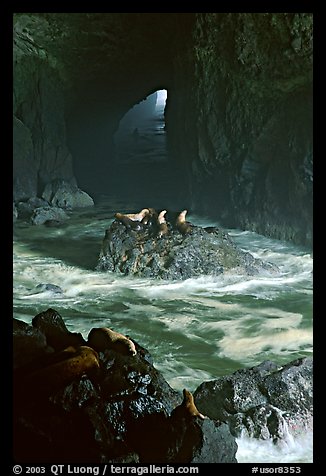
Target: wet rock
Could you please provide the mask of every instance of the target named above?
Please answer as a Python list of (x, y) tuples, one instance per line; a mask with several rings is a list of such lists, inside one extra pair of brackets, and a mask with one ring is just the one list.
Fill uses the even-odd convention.
[(54, 228), (58, 227), (62, 227), (63, 223), (62, 221), (56, 220), (48, 220), (43, 224), (47, 227), (51, 227), (49, 228), (53, 227)]
[(86, 207), (95, 205), (93, 199), (85, 192), (81, 190), (73, 183), (62, 180), (57, 179), (46, 185), (42, 197), (49, 202), (54, 206), (66, 209), (70, 209)]
[(18, 216), (18, 211), (16, 206), (14, 202), (13, 204), (13, 221), (15, 222), (17, 220)]
[(46, 354), (51, 351), (47, 344), (45, 336), (41, 331), (21, 321), (14, 319), (13, 322), (13, 365), (14, 369), (28, 365), (36, 359), (42, 358)]
[(86, 345), (86, 342), (80, 333), (75, 333), (69, 332), (61, 316), (55, 310), (50, 308), (46, 311), (40, 313), (33, 318), (32, 323), (33, 327), (40, 330), (46, 337), (47, 344), (57, 351), (61, 350), (69, 346), (75, 346)]
[(33, 213), (31, 219), (32, 224), (37, 225), (41, 225), (48, 221), (49, 220), (55, 220), (61, 222), (69, 218), (68, 217), (68, 216), (63, 209), (56, 207), (52, 207), (46, 206), (48, 207), (44, 207), (36, 208)]
[(194, 394), (196, 404), (199, 410), (213, 419), (223, 420), (228, 422), (233, 435), (240, 436), (243, 431), (252, 437), (264, 439), (271, 438), (275, 441), (285, 438), (288, 432), (295, 434), (304, 431), (312, 425), (313, 406), (312, 393), (312, 358), (303, 358), (294, 361), (280, 368), (274, 362), (266, 362), (253, 368), (240, 370), (231, 375), (219, 378), (213, 381), (202, 383)]
[[(124, 355), (111, 349), (97, 353), (86, 347), (72, 348), (53, 353), (23, 372), (18, 367), (15, 382), (14, 417), (14, 455), (17, 460), (49, 462), (55, 460), (80, 463), (119, 462), (146, 463), (235, 462), (236, 442), (226, 425), (208, 420), (203, 421), (193, 418), (184, 418), (172, 411), (181, 403), (181, 395), (171, 388), (160, 373), (150, 362), (151, 358), (148, 351), (135, 342), (138, 353), (134, 356)], [(66, 336), (66, 327), (61, 317), (53, 310), (49, 310), (34, 317), (33, 324), (37, 323), (48, 337), (57, 328), (57, 338)], [(87, 350), (90, 360), (80, 362), (76, 357)], [(14, 327), (25, 329), (26, 325), (16, 322)], [(85, 367), (85, 371), (80, 373), (81, 365)], [(25, 393), (21, 392), (24, 381)], [(78, 366), (77, 372), (71, 362)]]
[(169, 455), (172, 462), (185, 463), (201, 463), (205, 462), (216, 463), (237, 463), (236, 457), (235, 457), (238, 446), (230, 432), (227, 424), (207, 419), (203, 420), (195, 419), (179, 418), (173, 421), (172, 433), (170, 439)]
[(227, 424), (207, 419), (203, 421), (197, 421), (196, 424), (200, 426), (202, 431), (202, 436), (200, 443), (196, 449), (192, 458), (191, 463), (202, 463), (206, 462), (217, 463), (237, 463), (236, 454), (238, 447), (236, 442), (233, 438), (229, 428)]
[(37, 197), (33, 197), (23, 202), (19, 202), (17, 206), (19, 218), (22, 219), (29, 219), (32, 215), (35, 209), (38, 208), (47, 207), (49, 206), (48, 202), (40, 198)]
[(250, 253), (242, 251), (232, 240), (228, 234), (217, 228), (207, 230), (194, 225), (190, 234), (183, 235), (173, 227), (172, 223), (168, 222), (169, 231), (167, 235), (157, 237), (150, 227), (143, 226), (141, 231), (130, 230), (118, 221), (114, 221), (106, 231), (97, 267), (98, 270), (112, 271), (144, 277), (152, 277), (164, 279), (184, 279), (204, 275), (216, 276), (223, 273), (230, 272), (238, 274), (254, 275), (261, 273), (273, 273), (278, 272), (277, 267), (273, 265), (254, 258)]
[(37, 292), (42, 292), (49, 291), (55, 294), (62, 294), (63, 292), (62, 288), (59, 286), (49, 283), (41, 283), (37, 285), (36, 288), (39, 291)]

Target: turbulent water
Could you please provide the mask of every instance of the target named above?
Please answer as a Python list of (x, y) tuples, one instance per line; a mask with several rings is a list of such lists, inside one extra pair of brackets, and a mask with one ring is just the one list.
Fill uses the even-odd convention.
[[(175, 209), (176, 196), (172, 197), (170, 165), (165, 163), (163, 124), (163, 107), (161, 104), (157, 117), (139, 127), (137, 146), (129, 141), (121, 151), (122, 159), (116, 166), (115, 175), (130, 173), (139, 178), (131, 181), (133, 188), (124, 186), (122, 201), (112, 197), (102, 197), (94, 209), (71, 213), (71, 219), (57, 229), (44, 226), (32, 226), (19, 221), (14, 225), (14, 316), (29, 323), (36, 314), (51, 307), (60, 312), (70, 331), (81, 332), (86, 339), (91, 327), (107, 326), (129, 335), (152, 353), (156, 366), (174, 389), (181, 390), (186, 387), (193, 392), (201, 382), (258, 364), (267, 359), (283, 364), (312, 353), (312, 256), (308, 250), (285, 242), (269, 239), (254, 233), (235, 230), (227, 230), (240, 247), (258, 257), (276, 264), (280, 269), (279, 275), (253, 277), (243, 276), (200, 277), (179, 282), (172, 282), (121, 276), (116, 274), (95, 271), (102, 240), (115, 212), (135, 212), (146, 206)], [(278, 446), (269, 441), (260, 441), (244, 437), (238, 439), (239, 448), (237, 458), (239, 462), (312, 462), (312, 435), (308, 434), (294, 439), (290, 436)], [(209, 218), (189, 214), (186, 219), (200, 226), (219, 226)], [(152, 171), (154, 161), (157, 172), (157, 180), (166, 181), (161, 187), (146, 178), (147, 166)], [(36, 285), (49, 283), (60, 286), (62, 293), (40, 290)], [(144, 163), (131, 163), (138, 153), (142, 155)], [(122, 185), (119, 181), (117, 187), (121, 189)]]
[[(180, 390), (186, 387), (193, 391), (200, 383), (232, 372), (238, 369), (255, 365), (268, 358), (282, 364), (312, 353), (312, 257), (308, 250), (280, 241), (269, 239), (254, 233), (235, 230), (227, 230), (238, 245), (255, 256), (279, 265), (280, 275), (254, 277), (242, 276), (201, 277), (178, 282), (172, 282), (121, 276), (116, 274), (94, 271), (105, 230), (112, 221), (115, 210), (136, 210), (137, 206), (116, 203), (111, 199), (103, 202), (92, 210), (71, 213), (71, 219), (57, 229), (17, 222), (14, 228), (14, 316), (29, 323), (36, 314), (50, 307), (55, 308), (63, 317), (70, 331), (81, 332), (85, 338), (92, 327), (107, 326), (128, 334), (151, 351), (156, 366), (175, 389)], [(308, 462), (312, 460), (312, 448), (311, 435), (306, 435), (305, 439), (285, 442), (282, 447), (277, 447), (270, 442), (260, 442), (245, 438), (239, 438), (238, 460), (246, 462)], [(208, 218), (190, 215), (188, 219), (195, 224), (206, 226), (217, 225)], [(42, 283), (59, 285), (63, 292), (41, 291), (36, 286)]]

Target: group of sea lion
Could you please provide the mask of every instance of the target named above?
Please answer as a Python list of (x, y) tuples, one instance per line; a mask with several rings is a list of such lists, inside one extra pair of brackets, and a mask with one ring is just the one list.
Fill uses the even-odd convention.
[(159, 238), (161, 238), (169, 233), (170, 229), (179, 231), (183, 235), (191, 233), (192, 229), (191, 223), (187, 222), (185, 217), (187, 213), (186, 209), (180, 212), (173, 221), (168, 223), (165, 216), (168, 210), (163, 210), (158, 213), (155, 208), (145, 208), (137, 213), (123, 214), (118, 212), (114, 214), (115, 219), (123, 224), (128, 230), (141, 231), (147, 231)]

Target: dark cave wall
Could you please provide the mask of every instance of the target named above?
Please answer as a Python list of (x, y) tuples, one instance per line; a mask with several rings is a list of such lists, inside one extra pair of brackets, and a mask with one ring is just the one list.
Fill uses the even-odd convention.
[(178, 84), (183, 84), (182, 95), (169, 111), (170, 144), (175, 151), (177, 160), (183, 162), (188, 174), (191, 209), (200, 213), (213, 214), (225, 225), (241, 227), (274, 237), (310, 245), (312, 237), (312, 14), (286, 14), (214, 13), (210, 14), (197, 14), (193, 37), (194, 42), (185, 54), (180, 48), (175, 58)]
[(64, 109), (64, 89), (63, 82), (58, 69), (45, 50), (28, 33), (35, 28), (43, 29), (44, 25), (39, 19), (34, 22), (28, 15), (21, 15), (14, 25), (14, 77), (13, 92), (14, 96), (13, 121), (14, 144), (13, 151), (14, 155), (13, 159), (14, 201), (24, 200), (41, 194), (46, 184), (59, 177), (73, 183), (72, 158), (66, 144)]
[(14, 21), (14, 199), (20, 200), (41, 194), (45, 184), (58, 177), (74, 183), (76, 175), (81, 187), (93, 195), (110, 191), (110, 180), (114, 180), (112, 162), (114, 157), (113, 136), (123, 115), (135, 104), (158, 89), (168, 88), (166, 115), (167, 142), (173, 161), (184, 170), (184, 183), (180, 184), (186, 207), (193, 211), (214, 216), (224, 225), (250, 229), (273, 237), (286, 239), (305, 244), (311, 244), (312, 208), (312, 14), (258, 13), (138, 14), (16, 14)]
[(14, 201), (23, 200), (42, 193), (45, 184), (59, 178), (74, 182), (77, 178), (82, 187), (91, 194), (109, 192), (114, 153), (113, 136), (119, 125), (119, 121), (130, 108), (158, 89), (165, 88), (170, 81), (172, 63), (170, 49), (173, 39), (171, 34), (174, 14), (119, 14), (66, 14), (14, 14)]

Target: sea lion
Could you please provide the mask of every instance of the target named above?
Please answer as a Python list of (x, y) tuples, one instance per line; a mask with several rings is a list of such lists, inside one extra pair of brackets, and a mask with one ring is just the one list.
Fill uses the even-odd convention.
[(141, 221), (143, 224), (150, 226), (153, 226), (154, 222), (156, 225), (158, 215), (157, 211), (153, 208), (148, 208), (148, 212), (143, 218)]
[(172, 417), (174, 418), (179, 417), (185, 418), (190, 417), (197, 417), (201, 419), (206, 419), (207, 417), (200, 413), (196, 407), (195, 405), (193, 396), (191, 392), (184, 388), (183, 393), (183, 402), (172, 411), (171, 416)]
[(102, 352), (107, 349), (111, 349), (115, 351), (124, 355), (129, 355), (135, 356), (137, 353), (135, 345), (129, 338), (122, 334), (105, 327), (103, 328), (93, 328), (90, 332), (88, 336), (88, 345), (95, 349), (98, 352)]
[(157, 221), (158, 221), (158, 235), (157, 233), (158, 238), (160, 238), (165, 235), (168, 234), (168, 227), (165, 219), (165, 215), (167, 211), (168, 210), (164, 210), (159, 213)]
[(128, 230), (130, 229), (136, 231), (141, 231), (143, 228), (143, 224), (142, 226), (141, 222), (134, 220), (130, 218), (126, 215), (119, 213), (115, 213), (114, 216), (117, 220), (125, 226)]
[(184, 235), (192, 232), (192, 225), (184, 219), (187, 213), (187, 210), (183, 210), (178, 216), (176, 219), (175, 225), (179, 232)]
[(150, 212), (148, 208), (144, 208), (139, 212), (135, 214), (125, 214), (125, 216), (126, 216), (132, 220), (141, 222)]
[(26, 375), (17, 382), (18, 386), (22, 384), (22, 388), (27, 387), (33, 392), (43, 395), (45, 394), (49, 395), (57, 391), (70, 383), (75, 379), (85, 374), (98, 370), (100, 366), (97, 352), (94, 349), (87, 346), (81, 346), (77, 349), (71, 346), (56, 355), (50, 357), (55, 361), (49, 364)]
[(148, 232), (150, 236), (154, 237), (156, 234), (158, 230), (158, 215), (157, 211), (153, 208), (149, 208), (149, 214), (148, 214), (143, 218), (142, 223), (145, 227), (146, 231)]

